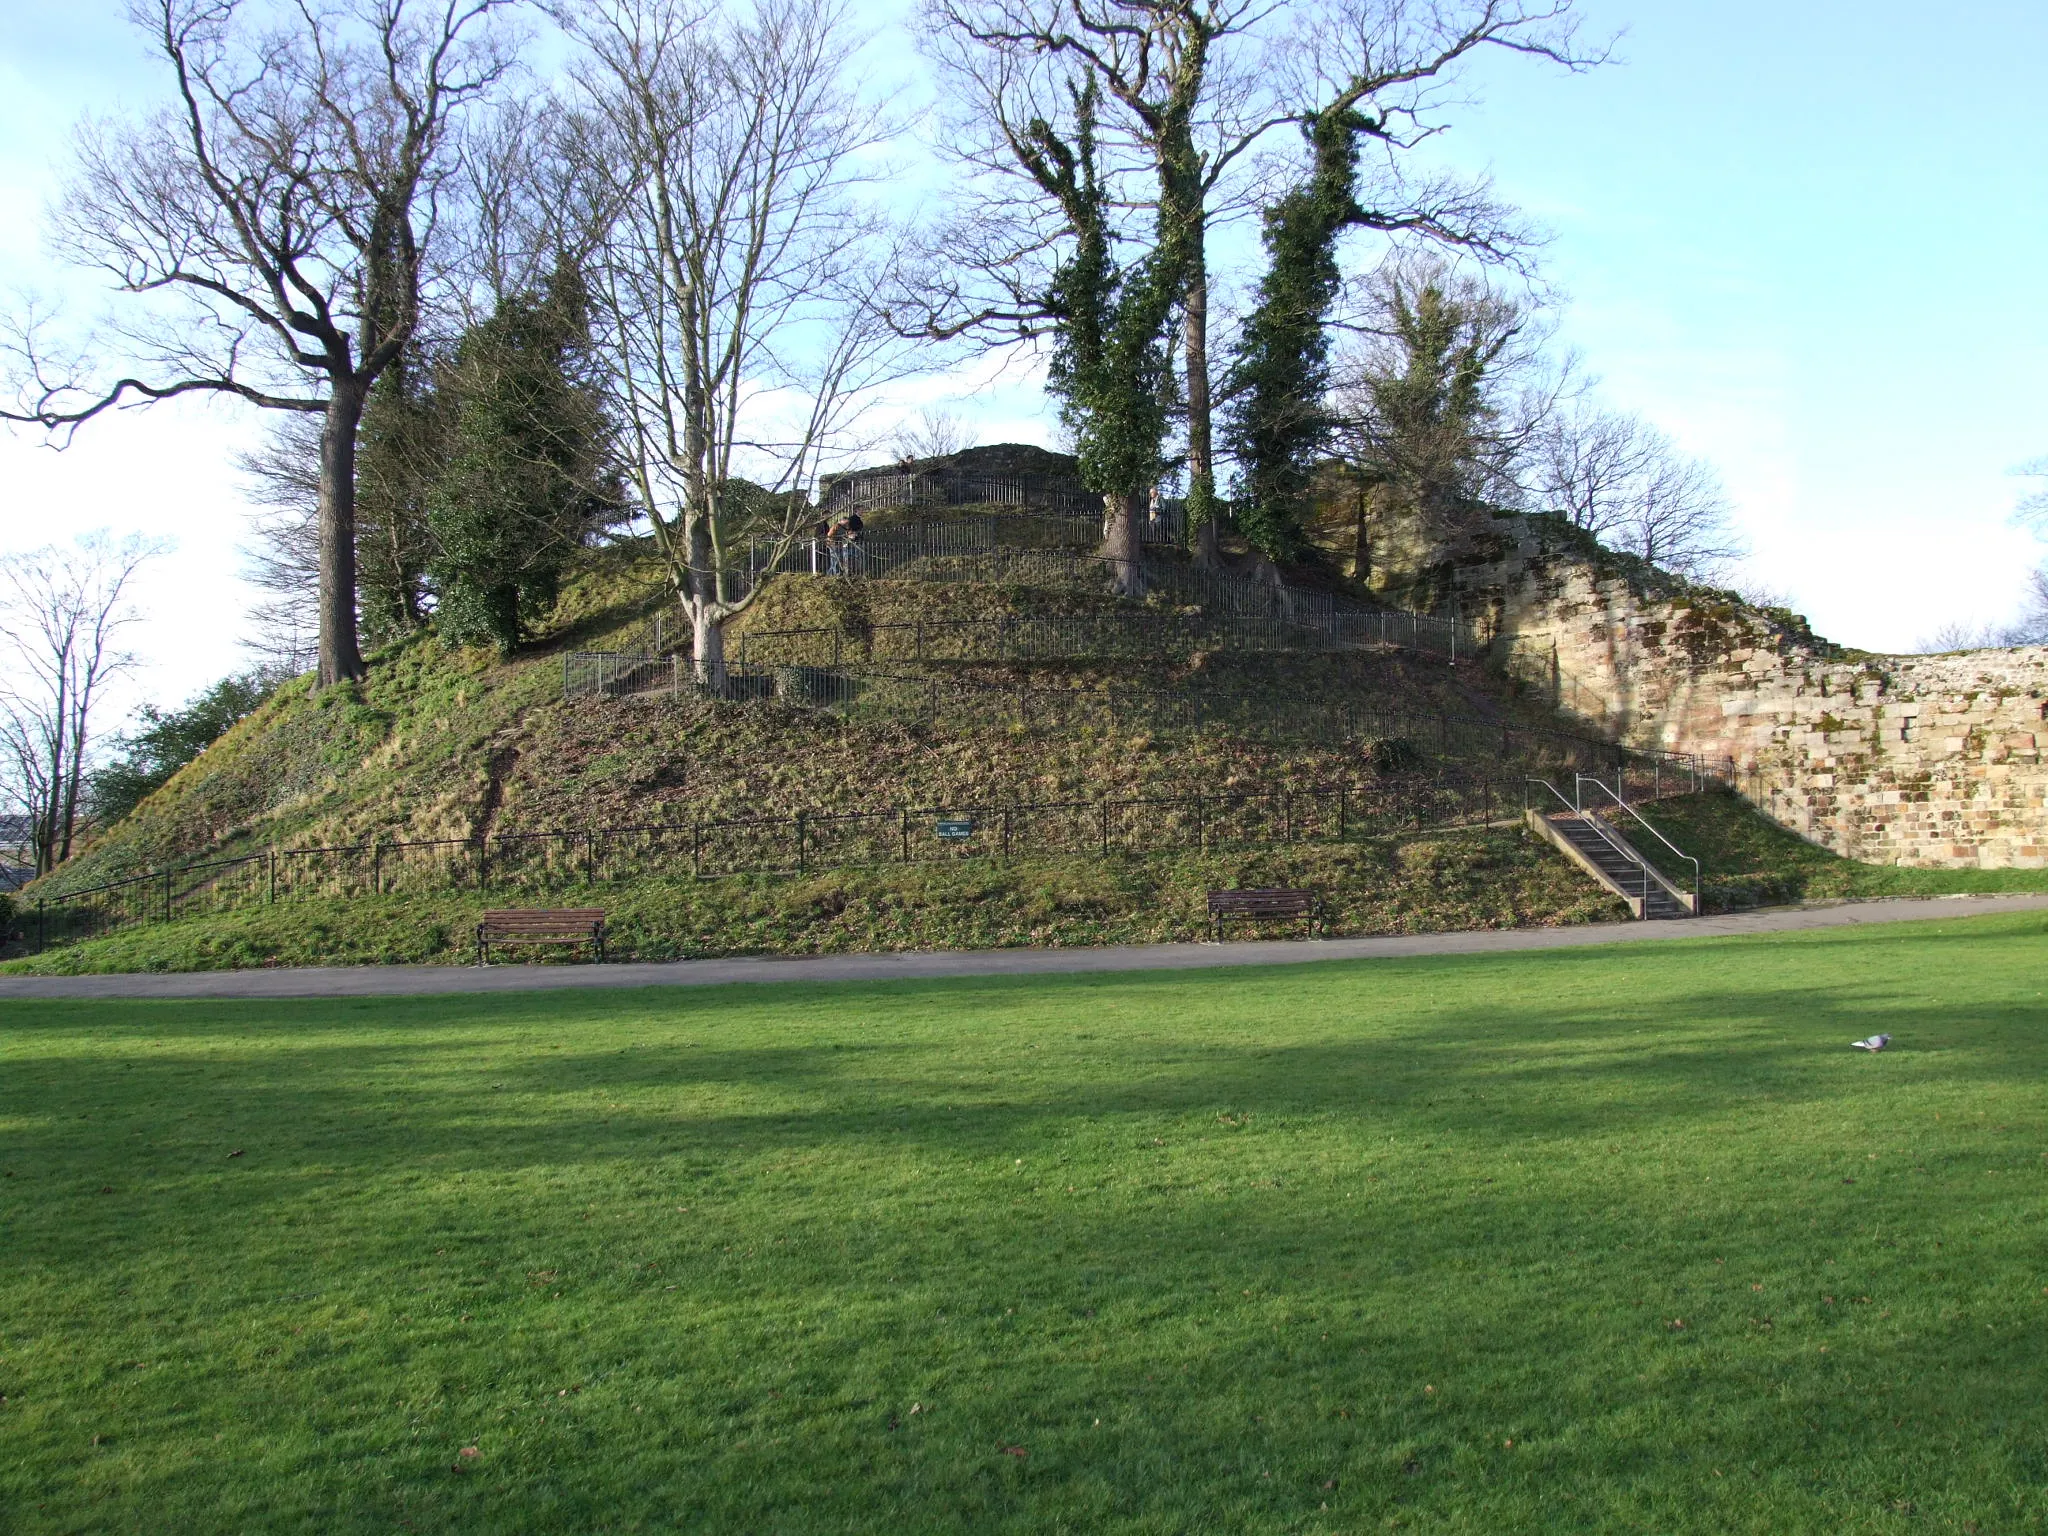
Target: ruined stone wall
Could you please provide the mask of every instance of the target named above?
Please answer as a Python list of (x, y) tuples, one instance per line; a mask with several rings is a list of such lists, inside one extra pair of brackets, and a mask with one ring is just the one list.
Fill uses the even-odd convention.
[(1457, 584), (1466, 614), (1495, 639), (1496, 653), (1515, 673), (1548, 690), (1558, 706), (1628, 744), (1700, 754), (1721, 766), (1748, 798), (1778, 823), (1842, 855), (1874, 862), (1933, 867), (2048, 867), (2048, 773), (2040, 748), (2048, 732), (2048, 646), (1917, 657), (1844, 652), (1744, 604), (1545, 547), (1542, 534), (1523, 529), (1493, 561), (1460, 567)]

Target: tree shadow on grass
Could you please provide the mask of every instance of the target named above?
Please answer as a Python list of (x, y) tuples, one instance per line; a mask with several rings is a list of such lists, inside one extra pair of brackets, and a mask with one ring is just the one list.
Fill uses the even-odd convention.
[[(1317, 1511), (1512, 1526), (1569, 1488), (1591, 1522), (1725, 1529), (1766, 1502), (1782, 1528), (1882, 1529), (1891, 1502), (1982, 1519), (1975, 1488), (2030, 1486), (2044, 1345), (2025, 1317), (1983, 1307), (1977, 1289), (2023, 1272), (2033, 1185), (1990, 1180), (1964, 1198), (1885, 1166), (1847, 1181), (1829, 1164), (1848, 1122), (1886, 1121), (1904, 1095), (2023, 1094), (2040, 1079), (2039, 1005), (1915, 1002), (1874, 936), (1833, 983), (1590, 962), (1466, 969), (1462, 985), (1372, 1009), (1388, 972), (1091, 978), (1062, 984), (975, 981), (832, 989), (145, 1009), (65, 1038), (41, 1025), (6, 1073), (9, 1265), (36, 1328), (137, 1285), (145, 1335), (167, 1299), (215, 1342), (306, 1305), (436, 1317), (473, 1309), (499, 1341), (482, 1366), (403, 1321), (379, 1323), (377, 1361), (346, 1349), (306, 1367), (306, 1403), (260, 1369), (219, 1388), (251, 1413), (376, 1417), (397, 1373), (417, 1367), (434, 1402), (485, 1403), (577, 1380), (642, 1402), (666, 1381), (733, 1406), (646, 1451), (623, 1405), (572, 1455), (607, 1518), (694, 1515), (700, 1529), (854, 1529), (825, 1485), (859, 1485), (903, 1527), (1277, 1528)], [(418, 1466), (405, 1513), (477, 1529), (560, 1492), (559, 1470), (536, 1462), (456, 1507)], [(943, 1401), (947, 1427), (915, 1448), (883, 1418), (896, 1393)], [(1873, 1017), (1909, 1048), (1871, 1061), (1845, 1049)], [(1744, 1468), (1749, 1505), (1712, 1503), (1717, 1467)], [(306, 1452), (330, 1477), (363, 1478), (357, 1450)], [(1030, 1441), (1030, 1477), (1002, 1481), (1002, 1445)], [(837, 1317), (832, 1341), (798, 1340), (791, 1320)], [(1881, 1328), (1872, 1314), (1897, 1292), (1919, 1310)], [(1517, 1464), (1499, 1443), (1528, 1433), (1543, 1455)], [(1970, 1266), (1960, 1283), (1928, 1279), (1929, 1262)], [(1079, 1436), (1109, 1401), (1114, 1438)]]

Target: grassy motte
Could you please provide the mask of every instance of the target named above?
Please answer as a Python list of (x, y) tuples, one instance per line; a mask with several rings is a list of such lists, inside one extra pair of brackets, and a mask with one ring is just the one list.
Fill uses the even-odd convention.
[[(9, 1004), (0, 1025), (1, 1504), (10, 1530), (951, 1532), (1788, 1531), (2028, 1530), (2048, 1522), (2048, 1287), (2037, 1232), (2047, 1175), (2039, 915), (1776, 938), (1225, 973), (272, 1004)], [(1873, 1059), (1845, 1042), (1882, 1029), (1897, 1043)]]

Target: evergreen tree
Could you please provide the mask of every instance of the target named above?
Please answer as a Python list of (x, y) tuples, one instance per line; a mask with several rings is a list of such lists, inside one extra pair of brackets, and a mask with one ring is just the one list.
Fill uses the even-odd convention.
[(588, 347), (585, 293), (576, 272), (559, 269), (543, 294), (510, 297), (463, 337), (442, 380), (449, 399), (445, 463), (426, 496), (427, 518), (436, 547), (428, 569), (437, 600), (436, 627), (455, 643), (491, 642), (509, 651), (553, 605), (570, 555), (617, 500), (607, 492), (607, 424), (581, 373)]
[(1364, 374), (1358, 418), (1356, 467), (1402, 510), (1418, 518), (1426, 538), (1449, 538), (1483, 503), (1503, 448), (1492, 428), (1499, 414), (1492, 397), (1495, 370), (1523, 327), (1516, 307), (1492, 296), (1474, 283), (1456, 284), (1438, 263), (1388, 274), (1380, 284), (1381, 324), (1389, 340)]

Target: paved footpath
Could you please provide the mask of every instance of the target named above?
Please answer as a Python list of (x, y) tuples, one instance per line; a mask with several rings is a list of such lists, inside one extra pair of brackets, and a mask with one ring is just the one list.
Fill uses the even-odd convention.
[(380, 966), (46, 977), (0, 976), (0, 1002), (10, 999), (158, 999), (395, 996), (742, 983), (866, 981), (1160, 970), (1493, 953), (1673, 939), (1705, 939), (2031, 911), (2048, 911), (2048, 892), (2007, 895), (1898, 899), (1779, 909), (1687, 920), (1324, 940), (1193, 943), (1070, 949), (1005, 949), (590, 965)]

